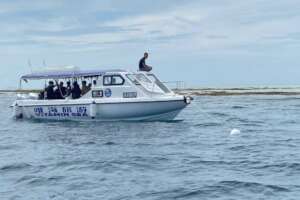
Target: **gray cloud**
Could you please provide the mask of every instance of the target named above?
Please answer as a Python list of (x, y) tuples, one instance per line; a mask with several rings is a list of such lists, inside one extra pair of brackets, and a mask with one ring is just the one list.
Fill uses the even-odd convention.
[(80, 1), (72, 1), (72, 5), (67, 1), (54, 1), (46, 2), (30, 1), (19, 1), (12, 3), (7, 1), (0, 3), (2, 7), (0, 14), (0, 24), (2, 28), (0, 46), (39, 46), (63, 48), (72, 48), (76, 46), (80, 48), (91, 45), (110, 45), (148, 42), (157, 43), (184, 43), (183, 47), (192, 47), (196, 49), (217, 49), (235, 46), (242, 48), (243, 44), (254, 45), (258, 42), (266, 44), (278, 40), (298, 40), (299, 36), (295, 34), (300, 29), (292, 24), (300, 19), (299, 6), (296, 1), (291, 0), (271, 2), (270, 0), (262, 1), (258, 0), (238, 2), (231, 0), (219, 2), (214, 0), (209, 2), (189, 1), (155, 1), (151, 3), (138, 1), (114, 1), (91, 1), (84, 3)]

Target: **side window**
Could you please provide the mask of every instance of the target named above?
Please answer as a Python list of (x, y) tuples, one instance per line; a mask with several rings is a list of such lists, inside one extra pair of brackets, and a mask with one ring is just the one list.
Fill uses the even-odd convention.
[(111, 76), (104, 76), (103, 81), (103, 85), (111, 85)]
[(107, 75), (109, 76), (104, 76), (103, 79), (103, 85), (107, 86), (112, 85), (123, 85), (125, 81), (120, 75)]

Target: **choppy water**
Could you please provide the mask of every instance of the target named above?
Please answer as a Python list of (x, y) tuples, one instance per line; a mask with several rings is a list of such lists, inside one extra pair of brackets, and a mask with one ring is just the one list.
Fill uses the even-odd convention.
[[(250, 96), (200, 97), (196, 98), (192, 105), (182, 112), (179, 117), (185, 121), (168, 122), (136, 123), (93, 123), (14, 121), (10, 117), (9, 105), (13, 99), (12, 95), (0, 95), (0, 199), (44, 199), (102, 199), (121, 200), (176, 199), (300, 199), (300, 97), (288, 96)], [(230, 134), (233, 128), (241, 131)]]

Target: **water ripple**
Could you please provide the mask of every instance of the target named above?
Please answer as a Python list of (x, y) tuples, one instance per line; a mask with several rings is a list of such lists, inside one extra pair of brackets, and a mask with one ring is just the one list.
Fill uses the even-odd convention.
[[(3, 109), (0, 113), (0, 199), (128, 199), (132, 200), (149, 199), (217, 199), (221, 200), (234, 199), (297, 199), (300, 195), (300, 124), (298, 120), (300, 116), (298, 97), (249, 96), (219, 97), (205, 96), (198, 98), (186, 109), (180, 115), (177, 121), (161, 122), (66, 122), (50, 122), (21, 120), (16, 122), (8, 117), (9, 107), (14, 96), (0, 95), (0, 105)], [(235, 129), (241, 130), (241, 134), (234, 136), (229, 136), (230, 130)]]
[(2, 171), (2, 173), (10, 171), (20, 171), (24, 170), (29, 169), (33, 166), (32, 165), (25, 163), (12, 163), (14, 164), (5, 165), (1, 167), (0, 168), (0, 174)]

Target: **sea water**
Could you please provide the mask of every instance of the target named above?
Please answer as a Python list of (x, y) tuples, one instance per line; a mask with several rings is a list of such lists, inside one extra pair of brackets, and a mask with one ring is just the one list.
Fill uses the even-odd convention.
[(0, 93), (0, 199), (20, 199), (24, 200), (47, 199), (109, 199), (113, 200), (196, 199), (300, 199), (300, 96), (206, 96), (196, 97), (192, 104), (179, 115), (177, 120), (170, 122), (107, 122), (103, 123), (83, 122), (47, 122), (24, 120), (15, 121), (11, 117), (10, 105), (14, 99), (14, 95)]

